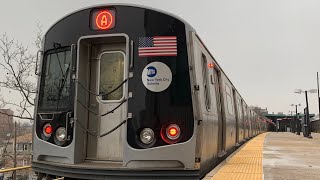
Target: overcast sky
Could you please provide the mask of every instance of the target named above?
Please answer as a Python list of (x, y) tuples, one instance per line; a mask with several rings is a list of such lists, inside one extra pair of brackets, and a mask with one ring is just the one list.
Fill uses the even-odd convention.
[[(128, 0), (124, 1), (100, 0), (54, 0), (29, 0), (25, 1), (17, 0), (1, 1), (0, 12), (0, 34), (5, 33), (31, 46), (37, 31), (36, 24), (41, 23), (45, 32), (52, 24), (65, 15), (77, 9), (92, 5), (116, 2), (138, 4), (164, 10), (177, 15), (184, 19), (192, 25), (245, 100), (250, 105), (257, 105), (263, 108), (267, 107), (270, 112), (287, 112), (294, 109), (290, 104), (295, 103), (301, 103), (305, 107), (305, 96), (293, 93), (295, 89), (316, 89), (316, 72), (320, 70), (320, 0), (314, 0), (205, 0), (196, 1), (186, 0)], [(310, 112), (317, 114), (317, 94), (309, 94)]]

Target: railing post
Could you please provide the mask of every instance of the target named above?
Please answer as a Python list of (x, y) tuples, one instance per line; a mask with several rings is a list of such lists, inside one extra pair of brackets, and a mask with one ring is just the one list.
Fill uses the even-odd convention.
[[(16, 136), (17, 136), (16, 127), (16, 121), (14, 124), (14, 160), (13, 165), (14, 163), (14, 167), (15, 169), (17, 164), (16, 161), (17, 163), (16, 154), (16, 148), (17, 144), (16, 139), (17, 141)], [(13, 175), (13, 180), (16, 180), (16, 170), (14, 170)]]

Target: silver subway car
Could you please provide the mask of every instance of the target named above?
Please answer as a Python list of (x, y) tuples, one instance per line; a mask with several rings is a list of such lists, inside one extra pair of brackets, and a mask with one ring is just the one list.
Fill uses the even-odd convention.
[(201, 41), (192, 27), (182, 20), (167, 13), (149, 8), (127, 5), (112, 4), (87, 8), (71, 13), (54, 24), (45, 34), (41, 54), (41, 59), (38, 72), (39, 77), (33, 141), (33, 168), (40, 179), (50, 179), (60, 177), (79, 179), (197, 179), (202, 177), (243, 142), (267, 129), (267, 123), (250, 109), (231, 82)]

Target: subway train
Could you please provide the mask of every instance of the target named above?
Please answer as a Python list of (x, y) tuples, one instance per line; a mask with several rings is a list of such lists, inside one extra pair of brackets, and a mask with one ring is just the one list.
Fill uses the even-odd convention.
[(246, 103), (192, 27), (185, 21), (171, 14), (151, 8), (122, 4), (110, 4), (85, 8), (72, 13), (57, 21), (44, 35), (42, 49), (38, 52), (37, 61), (38, 89), (36, 98), (32, 166), (39, 179), (53, 179), (62, 177), (71, 179), (200, 179), (229, 154), (246, 141), (267, 130), (267, 119), (256, 114)]

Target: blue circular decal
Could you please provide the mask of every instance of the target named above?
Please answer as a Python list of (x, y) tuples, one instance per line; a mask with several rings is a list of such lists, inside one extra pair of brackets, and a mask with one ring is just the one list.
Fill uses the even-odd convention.
[(143, 69), (141, 76), (142, 80), (142, 81), (145, 87), (149, 90), (153, 92), (160, 92), (166, 90), (170, 85), (172, 81), (172, 73), (169, 67), (165, 64), (161, 62), (153, 62), (149, 64)]
[(148, 72), (147, 70), (147, 75), (148, 77), (152, 77), (156, 76), (157, 72), (157, 70), (154, 66), (151, 66), (147, 67)]

